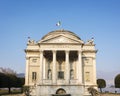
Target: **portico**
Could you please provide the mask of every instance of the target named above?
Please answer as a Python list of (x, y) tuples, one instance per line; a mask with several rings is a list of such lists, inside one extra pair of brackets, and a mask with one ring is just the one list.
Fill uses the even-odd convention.
[(92, 86), (96, 87), (96, 58), (96, 54), (95, 45), (93, 40), (89, 40), (89, 41), (85, 43), (74, 33), (70, 31), (64, 30), (56, 30), (51, 32), (50, 32), (37, 42), (33, 40), (28, 40), (28, 42), (26, 50), (25, 49), (26, 55), (26, 68), (25, 85), (28, 86), (32, 86), (36, 85), (34, 90), (33, 88), (32, 91), (32, 95), (35, 96), (57, 96), (61, 94), (61, 95), (70, 96), (90, 96), (90, 95), (87, 90), (88, 87)]
[[(71, 84), (82, 84), (82, 76), (79, 76), (78, 74), (79, 71), (79, 73), (79, 74), (83, 72), (82, 71), (82, 67), (79, 65), (83, 65), (78, 63), (81, 62), (81, 55), (79, 50), (56, 50), (52, 49), (54, 50), (43, 50), (40, 55), (41, 59), (40, 58), (40, 63), (41, 61), (43, 65), (41, 65), (40, 70), (40, 78), (41, 76), (40, 83), (43, 84), (66, 84), (64, 85)], [(81, 69), (81, 71), (80, 73), (79, 70), (80, 71)]]

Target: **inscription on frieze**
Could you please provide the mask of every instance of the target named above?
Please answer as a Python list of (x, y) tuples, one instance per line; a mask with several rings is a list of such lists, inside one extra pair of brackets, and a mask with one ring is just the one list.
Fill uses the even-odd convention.
[(67, 48), (72, 49), (80, 49), (82, 47), (79, 45), (42, 45), (41, 48), (46, 48), (44, 49), (49, 48), (59, 48), (63, 49)]

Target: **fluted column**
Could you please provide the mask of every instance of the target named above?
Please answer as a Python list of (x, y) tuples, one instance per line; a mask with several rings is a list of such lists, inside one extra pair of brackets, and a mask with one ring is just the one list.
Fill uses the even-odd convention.
[(26, 67), (25, 80), (25, 84), (26, 86), (29, 85), (29, 71), (28, 73), (29, 69), (29, 57), (26, 57)]
[(78, 83), (80, 84), (84, 83), (82, 81), (83, 76), (82, 73), (83, 75), (82, 70), (82, 56), (81, 51), (78, 51), (78, 60), (77, 71)]
[(66, 84), (69, 84), (70, 74), (70, 70), (69, 57), (69, 51), (67, 51), (69, 50), (65, 51), (66, 56), (65, 57), (66, 62), (65, 60), (66, 63), (65, 66), (66, 64), (65, 69), (65, 73), (66, 71), (65, 77), (66, 75), (65, 81), (66, 79)]
[(40, 84), (42, 84), (42, 81), (43, 77), (42, 79), (43, 75), (43, 50), (40, 50)]
[(56, 84), (56, 72), (57, 74), (56, 69), (56, 51), (54, 49), (53, 54), (53, 65), (52, 72), (52, 76), (53, 84)]

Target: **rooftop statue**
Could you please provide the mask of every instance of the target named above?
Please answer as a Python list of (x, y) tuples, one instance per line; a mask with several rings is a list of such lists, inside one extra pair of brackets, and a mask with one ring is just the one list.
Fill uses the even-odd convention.
[(92, 38), (85, 43), (88, 44), (93, 45), (94, 43), (94, 38)]
[(27, 44), (35, 44), (35, 40), (33, 40), (29, 37), (28, 36), (28, 40)]

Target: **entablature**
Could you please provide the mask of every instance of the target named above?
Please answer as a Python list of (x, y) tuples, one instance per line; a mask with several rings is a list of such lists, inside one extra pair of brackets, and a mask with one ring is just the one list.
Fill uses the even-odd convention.
[(39, 52), (39, 49), (26, 49), (23, 51), (28, 52)]
[(81, 45), (77, 44), (58, 44), (60, 45), (56, 44), (50, 44), (46, 45), (48, 44), (42, 44), (44, 45), (40, 45), (40, 50), (44, 50), (42, 49), (47, 50), (81, 50)]
[(97, 53), (98, 50), (82, 50), (82, 52), (87, 53)]

